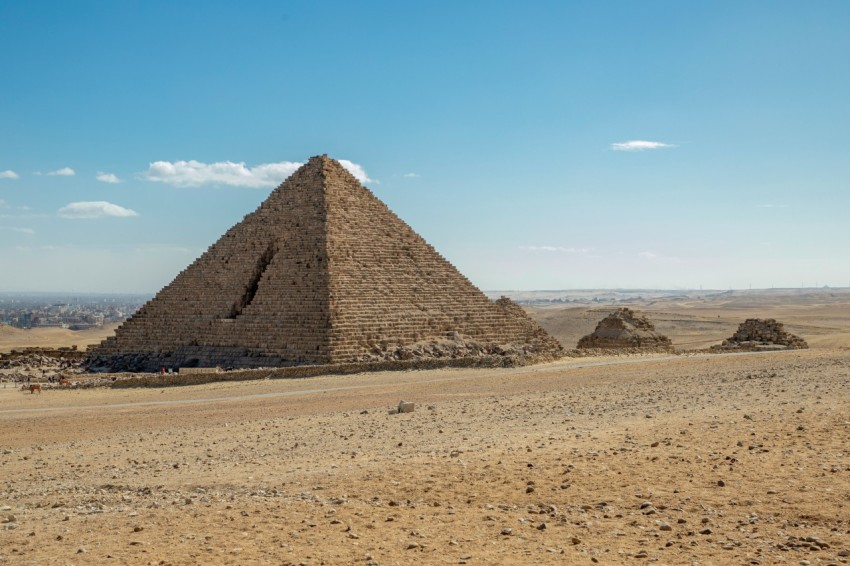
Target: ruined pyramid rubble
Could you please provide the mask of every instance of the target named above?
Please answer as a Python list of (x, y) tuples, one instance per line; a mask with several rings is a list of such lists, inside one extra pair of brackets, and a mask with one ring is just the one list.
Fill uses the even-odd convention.
[(156, 371), (161, 368), (202, 367), (244, 368), (426, 359), (452, 359), (482, 356), (522, 357), (546, 360), (561, 354), (561, 346), (508, 298), (494, 303), (337, 162), (321, 155), (315, 157), (288, 178), (254, 211), (234, 226), (104, 342), (89, 350), (88, 367), (98, 371)]
[(670, 339), (656, 331), (652, 322), (645, 316), (641, 316), (628, 308), (619, 308), (604, 318), (598, 323), (594, 332), (581, 338), (576, 348), (581, 349), (655, 351), (672, 351), (673, 347)]
[(713, 346), (712, 349), (719, 350), (737, 349), (742, 350), (798, 349), (807, 349), (808, 345), (805, 340), (784, 330), (784, 324), (773, 319), (754, 319), (746, 319), (739, 327), (735, 334), (720, 345)]

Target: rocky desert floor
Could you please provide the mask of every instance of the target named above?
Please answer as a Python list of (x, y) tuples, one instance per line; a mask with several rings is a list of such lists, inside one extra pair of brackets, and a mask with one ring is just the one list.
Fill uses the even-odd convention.
[[(740, 355), (575, 359), (518, 369), (421, 371), (218, 384), (169, 389), (44, 391), (41, 395), (0, 388), (0, 563), (15, 564), (571, 564), (655, 562), (665, 564), (838, 564), (850, 561), (850, 349), (815, 349), (802, 351)], [(416, 402), (414, 413), (391, 415), (387, 410), (401, 399)]]
[[(704, 347), (731, 335), (744, 317), (775, 317), (809, 341), (811, 350), (754, 354), (576, 358), (526, 368), (392, 372), (300, 379), (223, 383), (161, 389), (104, 389), (46, 390), (41, 395), (0, 388), (0, 564), (617, 564), (650, 562), (663, 564), (845, 564), (850, 560), (850, 292), (730, 293), (707, 298), (688, 296), (627, 305), (645, 312), (679, 349)], [(568, 348), (610, 311), (610, 307), (532, 308), (533, 315)], [(387, 410), (403, 399), (417, 404), (414, 413), (391, 415)], [(25, 334), (7, 337), (7, 347), (30, 345)]]

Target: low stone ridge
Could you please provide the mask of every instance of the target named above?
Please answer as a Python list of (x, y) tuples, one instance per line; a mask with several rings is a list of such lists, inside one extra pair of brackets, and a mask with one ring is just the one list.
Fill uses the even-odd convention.
[(105, 341), (89, 350), (88, 367), (94, 371), (156, 371), (161, 368), (200, 367), (248, 368), (380, 362), (397, 360), (448, 359), (501, 355), (529, 361), (551, 359), (562, 355), (562, 346), (508, 298), (493, 302), (336, 161), (323, 156), (315, 157), (284, 181), (258, 208), (233, 227)]
[(746, 319), (739, 327), (734, 335), (719, 345), (711, 346), (715, 350), (726, 350), (730, 349), (745, 350), (772, 350), (795, 349), (805, 349), (809, 347), (805, 340), (800, 337), (791, 334), (784, 330), (784, 324), (773, 319)]
[(598, 323), (594, 332), (581, 338), (577, 344), (577, 349), (590, 349), (624, 351), (634, 352), (639, 351), (647, 351), (668, 352), (673, 350), (672, 342), (665, 336), (657, 332), (652, 322), (645, 316), (639, 315), (629, 308), (620, 308), (607, 316)]

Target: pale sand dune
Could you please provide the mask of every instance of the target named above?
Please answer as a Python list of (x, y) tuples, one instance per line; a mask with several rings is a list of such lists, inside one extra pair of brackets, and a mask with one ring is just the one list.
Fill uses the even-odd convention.
[(38, 328), (26, 330), (19, 329), (4, 325), (0, 325), (0, 353), (26, 347), (66, 347), (77, 345), (79, 349), (84, 349), (89, 345), (98, 343), (107, 337), (113, 334), (119, 323), (113, 323), (100, 328), (95, 328), (79, 331), (75, 331), (59, 328)]

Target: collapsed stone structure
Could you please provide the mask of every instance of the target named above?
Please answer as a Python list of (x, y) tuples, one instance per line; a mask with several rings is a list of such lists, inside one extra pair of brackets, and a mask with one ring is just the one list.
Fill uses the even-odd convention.
[(807, 349), (808, 345), (805, 340), (784, 330), (784, 324), (773, 319), (746, 319), (739, 327), (735, 334), (720, 345), (713, 346), (712, 349), (719, 350), (733, 349), (748, 350), (796, 349)]
[(338, 163), (324, 155), (313, 158), (274, 190), (255, 212), (247, 215), (118, 329), (117, 333), (89, 351), (88, 368), (103, 371), (155, 371), (162, 367), (272, 367), (425, 358), (452, 358), (476, 356), (558, 356), (563, 348), (508, 298), (493, 302)]
[(86, 353), (77, 349), (77, 346), (55, 348), (43, 347), (28, 347), (21, 349), (15, 349), (8, 353), (0, 353), (0, 369), (19, 367), (27, 367), (38, 368), (44, 366), (62, 365), (67, 366), (79, 365), (86, 358)]
[(645, 316), (641, 316), (628, 308), (619, 308), (607, 316), (598, 323), (594, 332), (581, 338), (577, 344), (578, 349), (634, 350), (647, 351), (672, 351), (673, 347), (670, 339), (656, 331), (652, 322)]

